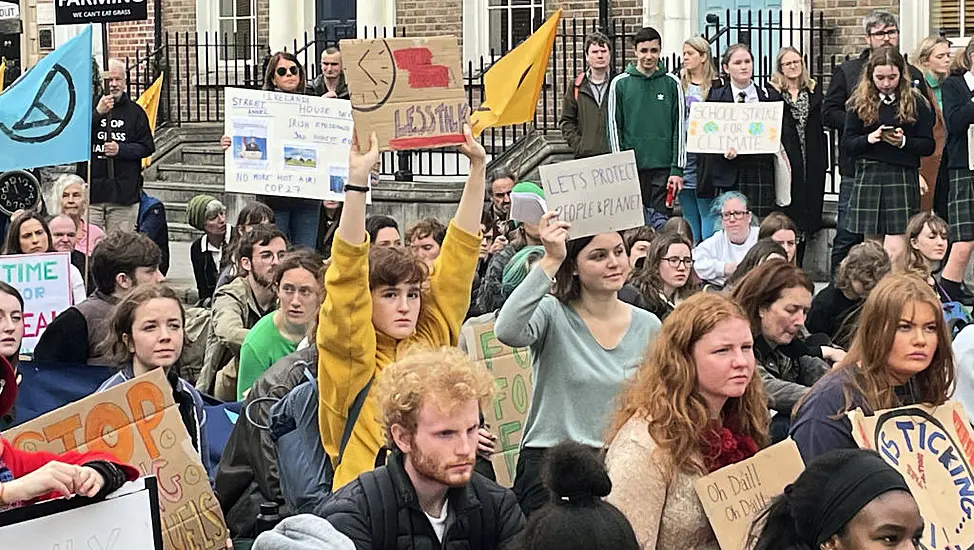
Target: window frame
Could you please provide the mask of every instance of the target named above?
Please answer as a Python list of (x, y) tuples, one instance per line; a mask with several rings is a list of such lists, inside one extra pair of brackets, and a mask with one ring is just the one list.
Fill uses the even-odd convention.
[[(196, 0), (197, 16), (197, 31), (203, 39), (197, 43), (197, 52), (208, 37), (217, 37), (217, 44), (222, 37), (220, 25), (225, 21), (239, 21), (250, 20), (251, 43), (247, 49), (247, 57), (239, 59), (226, 59), (222, 57), (222, 48), (217, 48), (215, 56), (210, 56), (211, 71), (215, 64), (221, 71), (225, 67), (235, 67), (240, 70), (249, 65), (253, 65), (260, 62), (260, 52), (252, 48), (258, 41), (258, 21), (257, 0), (248, 0), (251, 10), (251, 15), (247, 17), (225, 17), (220, 14), (220, 0)], [(203, 63), (199, 63), (201, 71), (204, 71)], [(232, 0), (235, 9), (237, 0)]]
[[(479, 71), (480, 58), (484, 59), (485, 67), (500, 57), (503, 52), (495, 52), (495, 59), (490, 59), (491, 49), (491, 13), (495, 11), (507, 10), (508, 14), (507, 37), (508, 42), (512, 48), (518, 44), (513, 42), (511, 20), (510, 13), (514, 10), (529, 10), (531, 14), (531, 28), (533, 33), (550, 16), (547, 5), (549, 0), (526, 0), (526, 4), (514, 4), (512, 0), (501, 0), (502, 5), (496, 6), (490, 6), (490, 0), (463, 0), (462, 10), (463, 32), (463, 61), (466, 69), (467, 62), (473, 62), (474, 71)], [(540, 7), (540, 21), (535, 15)]]

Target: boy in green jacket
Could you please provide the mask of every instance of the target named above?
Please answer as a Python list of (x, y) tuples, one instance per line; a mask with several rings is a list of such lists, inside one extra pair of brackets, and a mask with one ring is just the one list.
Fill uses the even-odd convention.
[(645, 27), (636, 33), (633, 39), (636, 61), (628, 66), (625, 72), (612, 79), (608, 94), (608, 139), (613, 152), (633, 150), (635, 155), (647, 225), (651, 225), (658, 229), (665, 221), (671, 210), (666, 204), (667, 190), (671, 188), (674, 195), (681, 190), (683, 183), (683, 170), (686, 160), (686, 141), (684, 113), (685, 103), (683, 91), (678, 78), (659, 67), (661, 51), (661, 35), (653, 27)]

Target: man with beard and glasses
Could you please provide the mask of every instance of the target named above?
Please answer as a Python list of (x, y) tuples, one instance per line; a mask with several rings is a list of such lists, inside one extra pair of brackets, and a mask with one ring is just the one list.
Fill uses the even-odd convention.
[(236, 271), (242, 275), (215, 291), (212, 303), (211, 332), (207, 343), (203, 367), (197, 382), (197, 389), (226, 401), (234, 401), (237, 397), (237, 370), (242, 345), (251, 328), (265, 315), (276, 308), (277, 293), (274, 287), (273, 272), (289, 247), (286, 238), (277, 227), (270, 225), (258, 225), (241, 237), (236, 256), (240, 260)]
[(415, 351), (383, 370), (375, 381), (379, 415), (391, 453), (385, 466), (363, 474), (337, 491), (316, 513), (327, 520), (361, 549), (468, 548), (472, 550), (490, 550), (504, 547), (523, 527), (524, 519), (512, 492), (474, 472), (479, 436), (480, 410), (491, 405), (493, 378), (484, 366), (475, 364), (462, 352), (454, 348)]

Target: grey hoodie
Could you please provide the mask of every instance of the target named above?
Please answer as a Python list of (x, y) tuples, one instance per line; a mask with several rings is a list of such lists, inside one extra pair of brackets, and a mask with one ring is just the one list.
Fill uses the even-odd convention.
[(265, 532), (258, 536), (251, 550), (356, 550), (353, 542), (346, 536), (335, 529), (330, 522), (312, 514), (302, 514), (286, 518), (271, 531)]

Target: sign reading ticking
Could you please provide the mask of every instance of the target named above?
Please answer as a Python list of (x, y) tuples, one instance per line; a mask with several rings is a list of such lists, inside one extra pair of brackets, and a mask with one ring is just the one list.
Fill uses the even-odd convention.
[(691, 105), (687, 131), (687, 153), (699, 153), (724, 154), (730, 149), (736, 149), (738, 154), (776, 154), (781, 148), (780, 144), (783, 107), (783, 102), (739, 103), (709, 102), (698, 102)]
[(148, 19), (147, 5), (146, 0), (56, 0), (55, 8), (56, 24), (60, 25), (71, 24), (98, 23), (108, 23), (126, 21), (140, 21)]
[(571, 223), (569, 238), (573, 239), (605, 232), (618, 231), (644, 225), (643, 207), (636, 164), (633, 150), (620, 152), (539, 167), (546, 203), (551, 210), (561, 208), (561, 220)]

